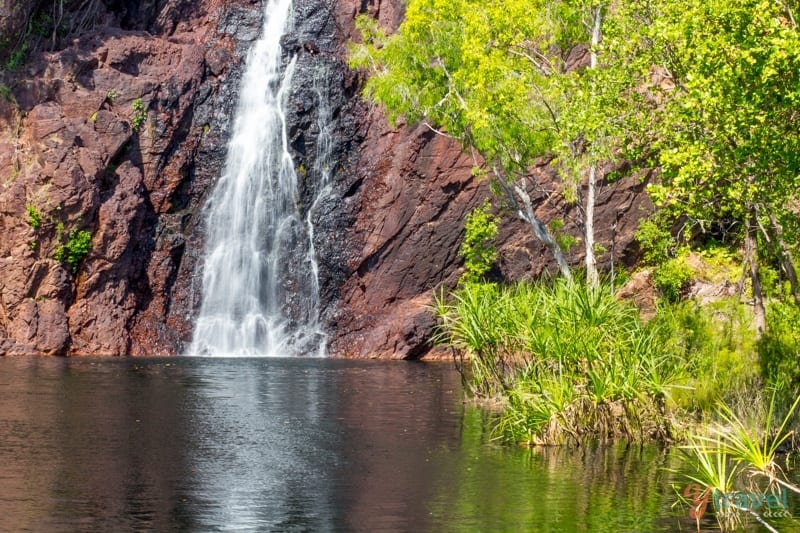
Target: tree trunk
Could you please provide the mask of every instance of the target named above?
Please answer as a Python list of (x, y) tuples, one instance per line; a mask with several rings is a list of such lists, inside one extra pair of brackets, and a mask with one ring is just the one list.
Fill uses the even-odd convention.
[[(596, 199), (597, 163), (592, 159), (588, 175), (588, 187), (585, 210), (585, 260), (587, 285), (594, 288), (599, 287), (599, 280), (595, 250), (594, 217)], [(597, 69), (597, 49), (601, 36), (602, 12), (602, 4), (595, 7), (590, 56), (590, 69)]]
[(594, 288), (599, 287), (599, 278), (597, 268), (597, 263), (595, 254), (594, 225), (594, 215), (596, 192), (596, 164), (592, 163), (589, 170), (589, 179), (585, 212), (586, 212), (585, 231), (585, 246), (586, 254), (585, 261), (586, 267), (587, 285)]
[(493, 170), (499, 184), (505, 194), (507, 199), (521, 219), (531, 225), (535, 235), (549, 250), (555, 259), (561, 273), (567, 280), (572, 281), (572, 275), (567, 261), (559, 245), (547, 226), (536, 216), (529, 195), (523, 186), (517, 185), (511, 186), (503, 172), (496, 165)]
[(759, 339), (766, 329), (766, 313), (760, 276), (757, 249), (758, 223), (756, 211), (755, 207), (752, 207), (746, 224), (745, 247), (745, 259), (749, 267), (752, 288), (754, 316), (754, 323), (756, 331), (756, 337)]

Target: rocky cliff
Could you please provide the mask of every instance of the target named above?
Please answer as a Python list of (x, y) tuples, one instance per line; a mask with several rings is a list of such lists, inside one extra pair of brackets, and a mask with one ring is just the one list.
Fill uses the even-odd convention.
[[(203, 196), (220, 172), (243, 51), (258, 34), (260, 18), (251, 2), (171, 0), (167, 2), (67, 2), (65, 10), (84, 19), (77, 36), (54, 47), (41, 43), (10, 73), (14, 53), (7, 54), (0, 109), (0, 354), (138, 354), (175, 353), (189, 331), (194, 306), (193, 291), (195, 263), (202, 243), (197, 229)], [(24, 28), (7, 34), (25, 34), (32, 21), (50, 16), (48, 2), (19, 2), (14, 9), (1, 11), (2, 26)], [(81, 259), (77, 241), (82, 231), (91, 234), (91, 251)]]
[[(66, 15), (57, 11), (57, 2), (32, 0), (0, 5), (0, 28), (8, 38), (0, 56), (7, 69), (0, 75), (0, 354), (105, 355), (151, 355), (180, 353), (191, 332), (191, 322), (199, 304), (204, 199), (221, 173), (243, 59), (262, 22), (258, 0), (200, 0), (64, 2)], [(428, 307), (435, 287), (454, 284), (459, 274), (458, 246), (463, 235), (463, 216), (490, 194), (487, 185), (472, 178), (472, 162), (456, 144), (423, 128), (390, 128), (381, 112), (358, 98), (361, 76), (345, 68), (345, 41), (356, 36), (353, 21), (358, 12), (370, 13), (389, 29), (399, 26), (404, 8), (399, 0), (296, 0), (295, 31), (283, 38), (285, 53), (299, 56), (289, 113), (291, 145), (295, 161), (305, 176), (300, 202), (309, 210), (319, 172), (311, 159), (319, 132), (313, 73), (325, 72), (334, 130), (333, 192), (313, 212), (325, 320), (331, 333), (331, 352), (342, 356), (415, 358), (427, 354), (433, 320)], [(638, 179), (629, 178), (602, 190), (598, 212), (599, 241), (619, 262), (635, 259), (632, 230), (647, 206)], [(509, 280), (530, 277), (552, 267), (549, 257), (524, 226), (508, 218), (501, 231), (498, 276)], [(544, 161), (535, 171), (535, 201), (543, 219), (574, 215), (553, 190), (553, 171)], [(91, 236), (91, 250), (81, 246), (82, 235)], [(20, 43), (31, 43), (23, 62)], [(573, 223), (563, 230), (578, 235)]]

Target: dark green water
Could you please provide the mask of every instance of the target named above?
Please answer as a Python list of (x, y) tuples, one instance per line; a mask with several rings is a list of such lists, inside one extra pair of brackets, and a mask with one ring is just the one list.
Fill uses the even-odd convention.
[[(448, 364), (394, 363), (283, 359), (221, 359), (187, 358), (140, 360), (75, 359), (0, 359), (0, 531), (73, 532), (142, 531), (536, 531), (548, 532), (694, 531), (694, 524), (682, 509), (670, 507), (675, 501), (669, 455), (654, 448), (595, 448), (572, 452), (562, 449), (535, 451), (496, 446), (486, 440), (479, 411), (463, 406), (458, 376)], [(702, 527), (709, 529), (714, 522), (707, 516)]]

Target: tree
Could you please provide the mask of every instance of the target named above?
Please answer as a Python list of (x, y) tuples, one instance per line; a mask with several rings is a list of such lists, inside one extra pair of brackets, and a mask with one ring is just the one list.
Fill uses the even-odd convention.
[(634, 8), (647, 15), (653, 23), (643, 28), (641, 36), (649, 45), (650, 65), (661, 65), (671, 81), (658, 97), (663, 103), (657, 141), (662, 169), (661, 182), (650, 190), (658, 203), (698, 222), (701, 228), (721, 219), (733, 220), (742, 230), (745, 244), (745, 259), (752, 285), (757, 331), (762, 333), (766, 326), (757, 251), (760, 240), (780, 251), (782, 265), (799, 301), (800, 297), (789, 249), (783, 238), (782, 225), (797, 226), (797, 194), (800, 182), (800, 36), (794, 16), (798, 2), (770, 0), (721, 0), (712, 4), (702, 0), (662, 1), (635, 2)]
[[(549, 248), (565, 278), (572, 278), (566, 259), (551, 231), (535, 214), (525, 183), (528, 168), (538, 156), (553, 154), (560, 166), (568, 199), (579, 200), (582, 175), (588, 170), (588, 191), (582, 221), (586, 251), (587, 281), (597, 285), (596, 262), (594, 254), (594, 205), (598, 158), (609, 155), (617, 132), (619, 108), (605, 105), (610, 98), (619, 99), (620, 87), (604, 83), (604, 72), (598, 60), (603, 16), (609, 2), (541, 0), (411, 0), (405, 20), (396, 34), (388, 38), (373, 21), (362, 17), (358, 22), (365, 43), (351, 47), (351, 65), (369, 69), (366, 95), (387, 107), (391, 120), (403, 115), (411, 122), (422, 122), (438, 133), (454, 137), (485, 161), (503, 195), (519, 217), (531, 225), (537, 238)], [(590, 68), (566, 72), (566, 60), (571, 49), (580, 44), (591, 43)]]

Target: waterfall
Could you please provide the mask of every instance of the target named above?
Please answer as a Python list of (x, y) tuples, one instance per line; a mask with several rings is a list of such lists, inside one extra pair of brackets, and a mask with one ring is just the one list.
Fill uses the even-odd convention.
[(314, 171), (321, 179), (310, 209), (303, 214), (297, 180), (307, 178), (308, 169), (296, 167), (289, 149), (285, 110), (297, 61), (296, 55), (283, 67), (280, 37), (292, 28), (292, 0), (266, 0), (262, 35), (248, 53), (232, 135), (229, 143), (225, 169), (206, 206), (206, 244), (201, 305), (189, 351), (190, 355), (253, 356), (324, 355), (326, 339), (319, 320), (319, 293), (318, 268), (313, 243), (312, 212), (327, 190), (330, 149), (329, 125), (320, 123), (331, 118), (324, 100), (324, 79), (316, 90), (320, 103), (320, 120)]

